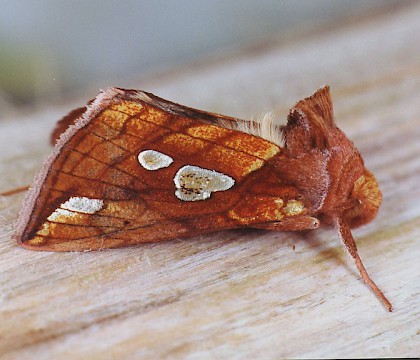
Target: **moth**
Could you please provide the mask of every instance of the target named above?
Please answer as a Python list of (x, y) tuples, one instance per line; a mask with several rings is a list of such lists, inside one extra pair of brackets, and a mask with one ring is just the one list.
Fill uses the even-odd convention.
[(353, 144), (335, 124), (329, 87), (322, 87), (311, 96), (300, 101), (290, 110), (286, 126), (281, 126), (268, 116), (256, 121), (247, 121), (194, 109), (165, 100), (145, 91), (111, 88), (102, 92), (86, 106), (72, 111), (59, 122), (52, 135), (55, 147), (27, 193), (17, 224), (15, 238), (20, 245), (30, 250), (63, 251), (79, 251), (96, 250), (193, 236), (219, 230), (249, 227), (277, 231), (297, 231), (317, 229), (321, 224), (334, 225), (345, 249), (353, 259), (363, 279), (391, 312), (393, 306), (368, 275), (359, 256), (350, 228), (367, 223), (376, 216), (382, 197), (375, 177), (365, 168), (363, 159)]

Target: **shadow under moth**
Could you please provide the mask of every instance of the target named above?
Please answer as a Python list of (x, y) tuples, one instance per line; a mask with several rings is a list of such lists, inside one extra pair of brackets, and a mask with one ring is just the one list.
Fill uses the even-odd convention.
[(55, 147), (27, 194), (18, 220), (15, 238), (20, 245), (30, 250), (63, 251), (77, 251), (96, 250), (193, 236), (214, 231), (246, 227), (280, 231), (296, 231), (317, 229), (321, 224), (334, 225), (345, 249), (353, 259), (363, 279), (391, 312), (392, 305), (366, 272), (358, 253), (350, 228), (367, 223), (376, 216), (382, 197), (376, 179), (365, 167), (362, 157), (353, 144), (335, 124), (329, 87), (323, 87), (312, 95), (300, 101), (291, 109), (285, 126), (280, 126), (269, 115), (252, 122), (189, 108), (163, 99), (143, 91), (111, 88), (101, 93), (86, 106), (72, 111), (59, 122), (52, 135)]

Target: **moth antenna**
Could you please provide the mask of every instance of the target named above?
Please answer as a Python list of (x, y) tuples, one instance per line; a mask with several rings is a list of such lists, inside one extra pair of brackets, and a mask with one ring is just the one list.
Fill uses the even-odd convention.
[(24, 186), (13, 189), (3, 192), (0, 193), (0, 196), (9, 196), (14, 195), (18, 193), (23, 192), (28, 190), (30, 186), (28, 185), (26, 186)]
[(361, 260), (358, 253), (356, 244), (351, 232), (349, 225), (340, 217), (336, 217), (336, 225), (343, 245), (349, 254), (354, 260), (359, 271), (359, 272), (363, 279), (369, 286), (390, 312), (393, 310), (393, 306), (383, 293), (370, 277)]

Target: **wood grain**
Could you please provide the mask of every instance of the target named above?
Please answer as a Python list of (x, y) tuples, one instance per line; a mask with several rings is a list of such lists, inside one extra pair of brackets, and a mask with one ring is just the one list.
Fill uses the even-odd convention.
[[(394, 304), (394, 313), (388, 313), (360, 279), (351, 261), (343, 252), (336, 233), (328, 229), (307, 233), (280, 233), (251, 230), (222, 232), (196, 238), (108, 251), (85, 253), (38, 253), (17, 247), (10, 237), (23, 195), (0, 197), (0, 354), (2, 359), (30, 359), (197, 358), (367, 357), (418, 356), (420, 347), (420, 290), (418, 253), (420, 240), (420, 43), (420, 5), (417, 1), (399, 10), (363, 22), (334, 28), (310, 37), (246, 54), (138, 85), (163, 97), (198, 108), (246, 118), (270, 109), (283, 118), (294, 102), (326, 83), (331, 84), (337, 123), (356, 144), (373, 173), (378, 177), (385, 200), (376, 220), (354, 232), (361, 256), (370, 274)], [(0, 192), (28, 184), (49, 151), (48, 136), (55, 123), (70, 107), (65, 109), (42, 111), (15, 122), (14, 118), (0, 124)]]

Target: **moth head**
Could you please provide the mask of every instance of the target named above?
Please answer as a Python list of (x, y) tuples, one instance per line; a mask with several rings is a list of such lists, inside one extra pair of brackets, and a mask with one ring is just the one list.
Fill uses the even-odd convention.
[(349, 206), (344, 210), (343, 215), (344, 219), (350, 227), (356, 227), (367, 223), (374, 219), (382, 202), (382, 195), (375, 177), (367, 170), (365, 170), (364, 174), (355, 181), (348, 202)]

